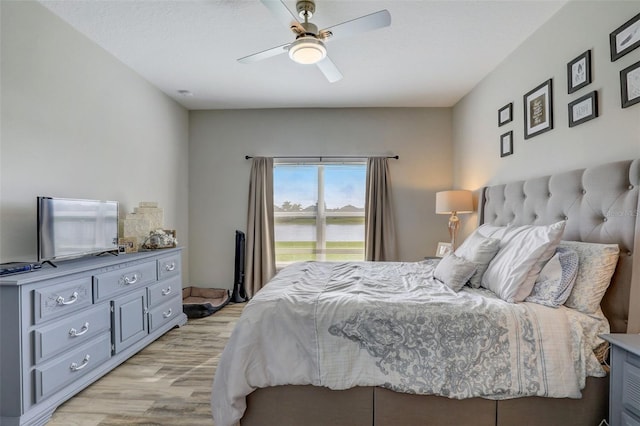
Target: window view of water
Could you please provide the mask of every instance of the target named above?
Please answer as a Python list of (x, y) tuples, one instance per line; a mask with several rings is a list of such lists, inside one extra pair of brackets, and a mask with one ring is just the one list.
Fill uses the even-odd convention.
[[(315, 225), (309, 224), (281, 224), (275, 223), (275, 241), (316, 241), (316, 229)], [(326, 241), (364, 241), (364, 224), (326, 224)]]

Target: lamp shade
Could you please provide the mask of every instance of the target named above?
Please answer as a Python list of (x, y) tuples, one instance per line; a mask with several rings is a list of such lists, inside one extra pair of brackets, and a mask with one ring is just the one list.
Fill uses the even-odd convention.
[(473, 203), (471, 191), (465, 190), (451, 190), (447, 191), (441, 191), (436, 193), (436, 214), (450, 214), (454, 212), (459, 213), (469, 213), (473, 212)]

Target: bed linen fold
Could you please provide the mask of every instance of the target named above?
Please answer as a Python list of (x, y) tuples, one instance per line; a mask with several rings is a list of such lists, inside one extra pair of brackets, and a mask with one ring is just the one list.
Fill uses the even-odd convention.
[(587, 376), (601, 376), (605, 374), (593, 354), (593, 349), (602, 342), (596, 335), (608, 332), (608, 323), (602, 314), (587, 315), (564, 307), (555, 309), (532, 303), (515, 304), (504, 302), (488, 290), (465, 288), (457, 293), (433, 278), (434, 262), (306, 262), (292, 265), (279, 272), (246, 306), (220, 358), (212, 389), (212, 410), (216, 426), (231, 426), (241, 418), (246, 408), (245, 396), (257, 388), (281, 385), (315, 385), (337, 390), (360, 386), (381, 386), (398, 392), (439, 395), (459, 399), (475, 397), (498, 399), (531, 396), (579, 398)]

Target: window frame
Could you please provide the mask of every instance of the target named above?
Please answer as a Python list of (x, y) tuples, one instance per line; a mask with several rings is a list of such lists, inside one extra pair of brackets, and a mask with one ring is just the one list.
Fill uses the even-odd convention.
[[(346, 217), (361, 217), (365, 219), (366, 212), (364, 207), (362, 212), (341, 212), (327, 211), (325, 208), (325, 166), (347, 165), (355, 165), (367, 167), (366, 157), (361, 159), (355, 158), (348, 161), (306, 161), (284, 160), (274, 161), (274, 169), (279, 166), (313, 166), (317, 168), (317, 208), (315, 211), (281, 212), (274, 211), (274, 226), (277, 219), (282, 217), (299, 218), (315, 218), (315, 231), (316, 235), (315, 244), (315, 248), (304, 251), (304, 249), (289, 249), (290, 251), (284, 253), (276, 247), (276, 267), (278, 269), (295, 262), (277, 262), (278, 254), (282, 254), (286, 255), (290, 254), (307, 253), (315, 258), (316, 261), (326, 261), (327, 254), (361, 254), (364, 261), (364, 237), (362, 249), (327, 249), (326, 232), (327, 220), (331, 218)], [(277, 243), (277, 241), (274, 234), (274, 243)], [(366, 178), (365, 180), (365, 193), (366, 191)]]

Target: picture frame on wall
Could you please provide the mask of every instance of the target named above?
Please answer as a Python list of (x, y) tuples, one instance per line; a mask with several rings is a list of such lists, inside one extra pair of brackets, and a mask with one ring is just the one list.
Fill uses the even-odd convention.
[(498, 125), (499, 127), (512, 121), (513, 119), (513, 103), (509, 103), (498, 110)]
[(524, 109), (524, 138), (528, 139), (553, 129), (552, 79), (549, 79), (525, 94), (523, 97)]
[(610, 35), (610, 45), (611, 61), (613, 62), (637, 48), (640, 47), (640, 13), (639, 13), (633, 17), (615, 30)]
[(591, 51), (587, 50), (567, 64), (567, 71), (568, 93), (571, 94), (586, 86), (592, 82), (591, 71)]
[(621, 100), (622, 108), (626, 108), (635, 104), (640, 103), (640, 61), (639, 61), (620, 71)]
[(505, 157), (513, 154), (513, 131), (508, 131), (510, 132), (505, 133), (500, 136), (500, 157)]
[(598, 117), (598, 112), (597, 91), (593, 91), (575, 100), (568, 104), (568, 115), (569, 127), (573, 127)]

